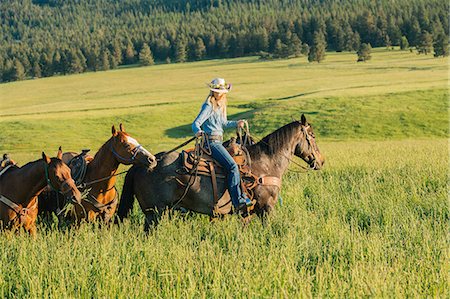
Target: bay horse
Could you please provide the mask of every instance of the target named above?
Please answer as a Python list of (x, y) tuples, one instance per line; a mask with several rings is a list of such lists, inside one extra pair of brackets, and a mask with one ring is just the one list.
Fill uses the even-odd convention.
[[(80, 179), (81, 189), (87, 192), (86, 197), (83, 197), (80, 205), (74, 205), (74, 209), (71, 213), (67, 215), (69, 219), (79, 222), (83, 219), (87, 221), (93, 221), (96, 219), (100, 219), (106, 222), (110, 221), (116, 211), (118, 200), (118, 192), (115, 187), (116, 179), (115, 175), (120, 164), (130, 165), (131, 164), (139, 165), (148, 172), (156, 166), (156, 158), (148, 151), (138, 143), (138, 141), (125, 132), (124, 126), (120, 123), (118, 132), (113, 124), (112, 129), (112, 137), (107, 140), (100, 148), (97, 152), (94, 157), (87, 155), (81, 158), (86, 159), (86, 167), (84, 176)], [(59, 195), (54, 192), (45, 192), (40, 199), (39, 204), (40, 212), (54, 212), (58, 214), (66, 204), (65, 202), (53, 199)], [(63, 161), (69, 165), (71, 160), (78, 155), (77, 153), (69, 152), (63, 154)]]
[[(146, 218), (145, 231), (152, 225), (156, 225), (162, 212), (176, 205), (189, 210), (212, 216), (218, 211), (214, 209), (213, 188), (209, 177), (197, 176), (191, 187), (183, 198), (184, 187), (181, 187), (177, 181), (177, 172), (181, 167), (181, 154), (172, 151), (167, 154), (163, 152), (156, 155), (159, 160), (156, 168), (150, 174), (143, 168), (134, 165), (126, 175), (118, 211), (118, 215), (120, 219), (127, 217), (132, 207), (135, 195)], [(260, 178), (265, 176), (273, 178), (279, 182), (278, 186), (261, 184), (256, 186), (254, 190), (254, 197), (256, 204), (253, 212), (260, 216), (270, 212), (276, 203), (281, 186), (281, 177), (287, 169), (293, 155), (300, 157), (314, 170), (318, 170), (324, 165), (324, 159), (317, 146), (313, 129), (302, 113), (301, 121), (294, 121), (278, 129), (255, 144), (246, 147), (251, 158), (251, 172)], [(228, 214), (231, 210), (231, 204), (224, 180), (217, 180), (217, 188), (220, 192), (221, 197), (217, 205), (220, 209), (218, 214)]]
[(41, 159), (28, 163), (21, 167), (11, 164), (5, 168), (0, 177), (0, 227), (8, 229), (15, 230), (21, 227), (34, 236), (36, 232), (36, 220), (38, 212), (38, 195), (48, 186), (60, 192), (66, 197), (72, 201), (80, 203), (81, 199), (80, 191), (76, 187), (69, 168), (62, 160), (62, 152), (60, 147), (56, 158), (49, 158), (43, 151)]

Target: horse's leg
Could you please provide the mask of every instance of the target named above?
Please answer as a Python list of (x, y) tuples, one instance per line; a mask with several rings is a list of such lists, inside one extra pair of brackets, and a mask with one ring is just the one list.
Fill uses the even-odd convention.
[(147, 234), (148, 233), (150, 229), (155, 228), (158, 224), (161, 216), (159, 212), (157, 210), (151, 209), (152, 210), (145, 211), (145, 219), (144, 230)]

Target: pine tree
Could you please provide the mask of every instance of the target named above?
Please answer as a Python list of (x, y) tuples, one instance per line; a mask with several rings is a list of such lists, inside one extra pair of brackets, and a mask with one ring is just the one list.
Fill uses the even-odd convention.
[(269, 38), (267, 32), (268, 31), (264, 28), (256, 35), (255, 40), (255, 51), (268, 51), (269, 43)]
[(361, 42), (360, 34), (358, 32), (354, 32), (352, 36), (351, 43), (351, 50), (358, 50), (360, 48)]
[(175, 61), (180, 63), (185, 62), (187, 58), (186, 47), (185, 42), (181, 40), (177, 40), (175, 46)]
[(225, 32), (221, 32), (220, 36), (217, 37), (217, 42), (218, 54), (222, 57), (229, 57), (230, 45), (230, 33), (227, 31), (223, 31)]
[(53, 57), (53, 63), (52, 61), (54, 73), (59, 74), (63, 72), (61, 64), (61, 55), (59, 51), (60, 50), (56, 50)]
[(170, 56), (170, 43), (166, 38), (162, 36), (163, 37), (158, 38), (154, 41), (153, 46), (150, 48), (154, 49), (153, 53), (154, 59), (159, 60), (164, 60)]
[(60, 64), (61, 68), (61, 72), (62, 74), (66, 74), (70, 72), (70, 65), (69, 58), (69, 54), (67, 50), (64, 50), (60, 52), (61, 57)]
[(114, 58), (114, 59), (118, 66), (119, 65), (121, 64), (123, 60), (122, 47), (122, 46), (119, 40), (117, 39), (114, 41), (112, 55)]
[(76, 52), (76, 51), (72, 49), (69, 53), (68, 58), (69, 67), (68, 70), (69, 73), (79, 73), (83, 72), (83, 67), (79, 57)]
[(370, 44), (362, 43), (358, 51), (357, 52), (358, 57), (357, 62), (361, 62), (362, 61), (364, 62), (371, 59), (371, 50), (372, 48)]
[(420, 39), (418, 47), (418, 53), (428, 55), (426, 54), (431, 53), (433, 45), (433, 39), (431, 34), (427, 31), (423, 31), (421, 36)]
[(82, 51), (80, 50), (82, 49), (77, 49), (76, 53), (80, 61), (80, 63), (82, 67), (83, 71), (87, 69), (87, 60)]
[(42, 76), (47, 77), (52, 76), (54, 72), (53, 67), (53, 58), (48, 56), (48, 54), (44, 52), (40, 57), (41, 72)]
[(310, 50), (310, 48), (308, 44), (304, 43), (305, 44), (302, 44), (301, 50), (301, 54), (305, 55), (306, 57), (309, 54)]
[(42, 76), (41, 68), (38, 62), (39, 61), (35, 61), (33, 65), (33, 77), (36, 78), (41, 78)]
[(294, 57), (298, 57), (302, 55), (301, 54), (302, 46), (301, 41), (296, 34), (292, 34), (290, 41), (290, 46), (288, 47), (289, 51), (289, 55), (294, 55)]
[(15, 59), (14, 62), (12, 78), (14, 80), (24, 80), (25, 78), (25, 70), (23, 64), (17, 59)]
[(5, 61), (3, 73), (3, 79), (1, 79), (5, 82), (13, 81), (14, 80), (13, 76), (14, 70), (14, 63), (12, 60), (8, 59)]
[(116, 69), (118, 66), (118, 64), (115, 56), (111, 54), (109, 57), (109, 61), (110, 69)]
[(405, 50), (409, 48), (409, 44), (408, 40), (406, 36), (402, 36), (400, 42), (400, 48), (401, 50)]
[(125, 52), (125, 63), (127, 64), (131, 64), (135, 63), (135, 51), (133, 45), (129, 42), (127, 45)]
[(449, 40), (448, 36), (443, 32), (442, 32), (438, 34), (435, 41), (434, 42), (433, 46), (434, 50), (434, 56), (437, 57), (442, 56), (444, 57), (449, 56), (449, 45), (448, 47)]
[(110, 68), (110, 53), (108, 49), (104, 49), (100, 57), (101, 61), (100, 62), (100, 69), (103, 70), (109, 70)]
[(194, 59), (196, 60), (200, 60), (204, 57), (206, 53), (206, 49), (205, 45), (203, 41), (200, 37), (198, 37), (194, 45)]
[(152, 53), (147, 43), (144, 43), (144, 44), (139, 54), (139, 63), (144, 66), (149, 66), (154, 64), (154, 61)]
[(216, 40), (215, 35), (211, 33), (207, 35), (206, 40), (206, 47), (207, 55), (211, 57), (213, 57), (217, 55)]
[(312, 46), (308, 55), (308, 61), (311, 62), (315, 61), (319, 62), (319, 63), (325, 59), (326, 43), (324, 35), (321, 31), (316, 31), (313, 36), (313, 42)]
[(281, 39), (277, 38), (277, 40), (275, 42), (275, 46), (273, 51), (273, 55), (275, 58), (279, 58), (283, 57), (283, 47), (286, 46), (286, 45), (281, 42)]

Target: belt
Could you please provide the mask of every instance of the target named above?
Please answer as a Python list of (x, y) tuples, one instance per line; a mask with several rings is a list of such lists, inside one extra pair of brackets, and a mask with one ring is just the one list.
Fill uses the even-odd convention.
[(207, 135), (207, 139), (211, 141), (223, 141), (223, 136), (221, 135)]

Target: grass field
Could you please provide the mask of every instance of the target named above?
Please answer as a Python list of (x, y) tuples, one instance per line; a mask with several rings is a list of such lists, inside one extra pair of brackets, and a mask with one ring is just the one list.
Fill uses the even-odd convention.
[(206, 217), (198, 215), (165, 217), (159, 228), (147, 236), (142, 232), (143, 218), (136, 206), (131, 218), (121, 226), (103, 227), (84, 225), (78, 229), (56, 229), (56, 224), (39, 222), (37, 239), (3, 232), (0, 236), (0, 297), (144, 297), (148, 298), (161, 297), (254, 297), (445, 297), (449, 297), (448, 204), (449, 127), (448, 114), (448, 59), (438, 59), (406, 52), (375, 49), (372, 60), (363, 64), (355, 62), (356, 54), (330, 53), (322, 64), (308, 64), (305, 58), (274, 61), (260, 61), (256, 58), (219, 60), (138, 68), (0, 84), (0, 152), (8, 152), (22, 164), (38, 158), (42, 150), (54, 154), (60, 144), (64, 150), (97, 149), (109, 138), (111, 125), (123, 122), (129, 132), (154, 153), (175, 146), (191, 136), (189, 127), (207, 93), (204, 83), (216, 76), (223, 76), (235, 86), (229, 97), (229, 118), (248, 118), (253, 132), (258, 138), (304, 113), (315, 128), (318, 144), (327, 161), (323, 170), (306, 174), (287, 173), (283, 179), (282, 202), (265, 225), (255, 220), (245, 230), (235, 216), (211, 225)]

